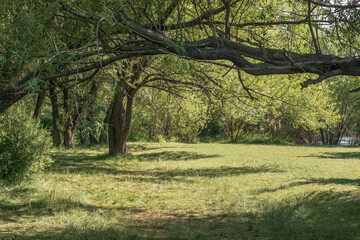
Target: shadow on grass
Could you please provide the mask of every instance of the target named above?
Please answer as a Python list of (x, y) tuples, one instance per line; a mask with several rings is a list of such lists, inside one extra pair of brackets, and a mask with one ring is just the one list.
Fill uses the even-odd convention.
[(0, 200), (0, 212), (1, 210), (0, 219), (0, 226), (2, 222), (3, 223), (17, 222), (20, 219), (32, 217), (40, 217), (53, 215), (57, 211), (62, 211), (75, 208), (80, 206), (80, 203), (75, 201), (63, 198), (57, 199), (50, 202), (48, 199), (44, 198), (33, 201), (30, 201), (14, 204), (8, 201)]
[[(52, 154), (52, 158), (54, 162), (50, 170), (58, 169), (73, 168), (81, 168), (85, 170), (91, 170), (91, 173), (94, 169), (90, 166), (97, 167), (97, 165), (106, 165), (105, 161), (111, 159), (117, 159), (109, 154), (99, 154), (95, 155), (86, 153), (77, 153), (71, 152), (65, 153), (61, 152), (61, 153), (56, 152)], [(186, 161), (218, 157), (218, 155), (210, 155), (194, 153), (190, 153), (185, 151), (165, 151), (157, 153), (146, 153), (131, 157), (140, 161)], [(121, 159), (118, 161), (121, 162)]]
[(308, 156), (303, 156), (306, 157), (320, 158), (327, 159), (356, 159), (360, 160), (360, 152), (325, 152), (321, 154), (315, 154)]
[(360, 179), (355, 179), (337, 178), (332, 178), (328, 179), (312, 179), (306, 183), (309, 184), (324, 184), (322, 185), (329, 184), (334, 184), (349, 185), (360, 186)]
[[(148, 150), (154, 150), (159, 149), (170, 148), (167, 146), (152, 146), (148, 144), (136, 143), (127, 143), (127, 151), (132, 152)], [(77, 144), (76, 149), (91, 150), (104, 150), (104, 149), (108, 150), (108, 144), (100, 143), (102, 144), (90, 144), (78, 145)]]
[[(137, 236), (136, 234), (130, 234), (125, 231), (118, 229), (109, 227), (104, 229), (78, 229), (75, 227), (69, 227), (64, 229), (60, 232), (56, 233), (57, 234), (47, 232), (43, 232), (36, 235), (26, 239), (33, 240), (41, 239), (70, 240), (151, 240), (155, 238)], [(160, 237), (155, 239), (161, 239)]]
[(150, 153), (146, 153), (138, 155), (136, 156), (138, 157), (140, 161), (183, 161), (196, 160), (208, 158), (212, 158), (219, 157), (219, 155), (211, 155), (186, 152), (187, 151), (176, 151), (178, 152), (172, 151), (162, 151), (164, 152)]
[[(115, 157), (106, 154), (100, 155), (95, 155), (83, 153), (60, 153), (62, 154), (56, 153), (51, 156), (55, 161), (49, 170), (50, 172), (63, 173), (75, 173), (98, 174), (108, 174), (122, 176), (129, 176), (137, 178), (142, 181), (141, 176), (143, 176), (145, 181), (152, 180), (148, 177), (157, 178), (154, 180), (169, 180), (175, 177), (218, 177), (230, 175), (237, 175), (251, 173), (279, 171), (266, 166), (254, 168), (244, 167), (239, 168), (233, 167), (209, 168), (203, 169), (196, 169), (176, 170), (162, 171), (158, 169), (146, 171), (128, 170), (123, 170), (119, 167), (118, 163), (121, 164), (124, 159), (120, 159), (117, 164)], [(136, 161), (160, 161), (164, 160), (171, 161), (187, 161), (208, 158), (217, 157), (217, 155), (210, 155), (194, 153), (190, 153), (183, 151), (166, 151), (158, 153), (146, 153), (135, 156), (129, 156)], [(113, 159), (116, 161), (107, 162), (107, 160)]]
[(275, 192), (277, 191), (299, 186), (313, 184), (318, 184), (323, 185), (332, 184), (347, 185), (360, 186), (360, 179), (355, 179), (337, 178), (321, 179), (317, 179), (313, 178), (315, 179), (309, 179), (305, 181), (301, 181), (292, 183), (287, 185), (284, 185), (280, 187), (269, 189), (270, 188), (265, 188), (260, 190), (256, 190), (255, 193), (258, 194), (269, 192)]
[[(34, 200), (15, 204), (5, 200), (0, 200), (0, 223), (5, 223), (16, 222), (20, 219), (27, 219), (37, 217), (51, 216), (58, 212), (62, 212), (70, 210), (79, 209), (85, 210), (90, 213), (98, 210), (102, 211), (115, 210), (120, 211), (135, 212), (137, 213), (145, 211), (143, 209), (132, 207), (126, 207), (114, 205), (104, 206), (100, 206), (89, 204), (85, 204), (80, 202), (79, 200), (73, 199), (70, 197), (52, 197), (50, 193), (48, 196), (44, 197)], [(2, 239), (0, 234), (0, 239)], [(0, 232), (1, 234), (1, 227)]]
[(341, 193), (328, 191), (326, 192), (310, 193), (300, 199), (291, 202), (283, 203), (277, 203), (269, 206), (266, 210), (262, 224), (272, 231), (279, 233), (279, 239), (334, 239), (338, 240), (357, 239), (360, 237), (360, 207), (360, 195), (349, 192)]
[(160, 183), (164, 181), (168, 181), (183, 182), (192, 183), (195, 181), (194, 177), (205, 178), (212, 178), (232, 176), (238, 176), (248, 174), (254, 174), (268, 172), (282, 172), (279, 170), (275, 169), (264, 166), (262, 167), (222, 167), (218, 168), (186, 169), (182, 170), (182, 169), (163, 171), (161, 169), (157, 169), (149, 171), (123, 170), (99, 169), (98, 170), (104, 171), (107, 173), (116, 174), (117, 180), (121, 181), (121, 176), (126, 182), (130, 177), (132, 181), (147, 182)]
[(184, 178), (191, 177), (205, 177), (210, 178), (217, 177), (234, 176), (248, 174), (252, 174), (268, 172), (281, 172), (283, 171), (269, 166), (247, 167), (231, 167), (223, 166), (219, 168), (199, 168), (195, 169), (191, 168), (187, 169), (173, 169), (165, 170), (161, 169), (141, 170), (124, 170), (117, 165), (104, 162), (98, 162), (89, 160), (85, 157), (83, 161), (81, 156), (79, 159), (69, 158), (59, 158), (50, 170), (50, 172), (65, 173), (75, 173), (98, 174), (103, 174), (114, 175), (118, 180), (131, 178), (132, 180), (149, 182), (172, 181), (188, 181)]
[[(48, 239), (55, 240), (151, 240), (155, 238), (149, 237), (142, 237), (135, 234), (131, 234), (126, 231), (113, 227), (94, 229), (89, 228), (81, 229), (74, 226), (69, 226), (63, 229), (52, 232), (51, 231), (37, 232), (31, 235), (26, 233), (18, 234), (2, 234), (0, 231), (0, 239), (3, 240), (50, 240)], [(157, 239), (166, 239), (164, 238), (156, 238)]]
[[(248, 174), (252, 174), (268, 172), (281, 172), (283, 171), (267, 165), (255, 167), (230, 167), (224, 166), (219, 168), (175, 169), (164, 170), (162, 169), (140, 170), (128, 170), (120, 165), (126, 161), (126, 155), (124, 159), (121, 158), (117, 163), (117, 159), (109, 155), (94, 155), (83, 153), (78, 153), (63, 154), (55, 153), (52, 157), (55, 161), (49, 170), (50, 173), (83, 174), (102, 174), (113, 175), (119, 181), (127, 181), (131, 177), (131, 181), (146, 182), (152, 182), (157, 183), (164, 181), (193, 182), (194, 180), (185, 178), (192, 177), (205, 177), (209, 178), (216, 177), (232, 176)], [(199, 159), (217, 157), (217, 155), (209, 155), (179, 151), (166, 151), (158, 153), (148, 153), (135, 156), (129, 155), (130, 161), (155, 161), (161, 159), (167, 159), (168, 161), (191, 160), (195, 160)], [(111, 159), (116, 161), (106, 161)]]
[(149, 174), (157, 177), (161, 179), (167, 179), (177, 177), (205, 177), (210, 178), (215, 177), (234, 176), (247, 174), (251, 174), (269, 172), (283, 172), (280, 170), (274, 169), (270, 167), (266, 166), (254, 167), (228, 167), (224, 166), (219, 168), (211, 168), (191, 169), (193, 168), (182, 170), (156, 171), (150, 172), (142, 172), (139, 174)]
[(61, 154), (57, 153), (53, 153), (51, 156), (54, 161), (53, 165), (59, 165), (66, 164), (66, 162), (72, 162), (76, 163), (89, 162), (102, 161), (107, 160), (112, 158), (114, 157), (108, 154), (100, 154), (94, 155), (83, 153), (75, 153), (71, 152), (67, 153), (61, 152)]
[[(93, 227), (86, 225), (79, 227), (72, 225), (50, 231), (36, 231), (28, 232), (23, 236), (8, 232), (0, 233), (0, 239), (68, 239), (83, 240), (88, 239), (92, 240), (99, 239), (122, 239), (126, 240), (135, 239), (143, 240), (158, 239), (277, 239), (281, 240), (298, 239), (337, 240), (351, 240), (360, 238), (360, 214), (360, 196), (350, 192), (327, 192), (311, 192), (295, 199), (266, 204), (262, 214), (242, 213), (236, 212), (224, 214), (197, 216), (167, 216), (163, 218), (148, 218), (141, 221), (121, 222), (113, 226), (103, 226)], [(89, 207), (89, 213), (95, 211)]]
[(111, 159), (112, 156), (105, 154), (94, 155), (73, 153), (67, 154), (58, 154), (56, 153), (51, 156), (54, 162), (51, 166), (48, 171), (50, 172), (61, 173), (95, 173), (97, 168), (106, 165), (105, 161)]

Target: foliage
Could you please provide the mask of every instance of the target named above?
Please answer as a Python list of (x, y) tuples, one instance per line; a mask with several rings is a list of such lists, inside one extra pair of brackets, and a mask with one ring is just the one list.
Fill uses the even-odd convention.
[(222, 111), (222, 116), (219, 123), (223, 128), (227, 135), (230, 139), (232, 143), (236, 143), (241, 135), (245, 133), (246, 129), (251, 132), (254, 132), (248, 128), (252, 126), (256, 126), (264, 117), (264, 109), (257, 102), (253, 101), (247, 101), (245, 99), (236, 105), (231, 104), (227, 103), (221, 107)]
[(184, 94), (185, 98), (178, 97), (157, 90), (147, 89), (142, 91), (138, 94), (137, 103), (134, 108), (134, 121), (130, 140), (144, 140), (157, 141), (161, 139), (183, 142), (192, 142), (196, 141), (201, 131), (204, 127), (207, 119), (207, 106), (198, 95), (189, 93)]
[(330, 144), (336, 144), (340, 141), (342, 137), (346, 136), (359, 139), (360, 137), (360, 113), (359, 109), (360, 105), (359, 98), (359, 92), (350, 92), (359, 86), (359, 79), (352, 77), (342, 77), (338, 79), (335, 79), (328, 84), (329, 88), (332, 89), (332, 99), (334, 100), (334, 104), (339, 114), (339, 118), (336, 124), (323, 126), (322, 131), (322, 139), (323, 143)]
[[(284, 138), (293, 138), (297, 142), (310, 143), (309, 135), (321, 131), (335, 135), (343, 121), (350, 128), (347, 133), (356, 134), (358, 130), (357, 106), (345, 107), (339, 102), (345, 102), (339, 96), (331, 95), (331, 91), (347, 96), (345, 89), (358, 88), (358, 83), (347, 77), (343, 84), (340, 78), (333, 78), (343, 90), (337, 91), (338, 87), (323, 85), (300, 91), (300, 84), (319, 77), (315, 84), (335, 75), (358, 75), (359, 31), (359, 9), (355, 6), (345, 6), (347, 1), (337, 1), (338, 5), (330, 6), (328, 0), (321, 4), (315, 1), (260, 0), (252, 1), (177, 1), (167, 0), (151, 1), (147, 0), (125, 1), (35, 1), (4, 1), (0, 13), (0, 92), (1, 112), (20, 99), (24, 91), (35, 93), (52, 80), (58, 89), (62, 86), (75, 87), (72, 113), (79, 129), (77, 137), (85, 144), (88, 136), (98, 137), (100, 131), (103, 140), (106, 126), (102, 121), (105, 111), (97, 111), (109, 107), (109, 96), (113, 94), (113, 80), (117, 81), (119, 71), (125, 73), (127, 87), (136, 89), (150, 87), (174, 93), (172, 97), (165, 94), (150, 98), (156, 94), (156, 90), (141, 91), (139, 106), (135, 106), (135, 120), (131, 140), (157, 140), (161, 139), (188, 142), (196, 142), (200, 131), (209, 126), (221, 136), (226, 132), (235, 143), (246, 129), (254, 135), (261, 134), (275, 142), (280, 142)], [(211, 110), (212, 106), (199, 97), (188, 93), (189, 89), (218, 95), (224, 103), (223, 109)], [(142, 70), (139, 80), (133, 81), (134, 73), (124, 62), (145, 57), (150, 65)], [(89, 95), (86, 85), (94, 77), (94, 82), (101, 82), (97, 101), (79, 101)], [(236, 72), (233, 68), (242, 71), (244, 82), (240, 83)], [(212, 111), (222, 113), (209, 120)], [(348, 106), (350, 102), (358, 102), (355, 97), (346, 101)], [(179, 95), (184, 95), (190, 102), (183, 101)], [(225, 92), (220, 95), (216, 90), (221, 89)], [(265, 98), (262, 93), (274, 98)], [(253, 98), (258, 98), (253, 102), (248, 100)], [(346, 60), (339, 57), (351, 57)], [(264, 77), (249, 77), (263, 75)]]
[[(300, 82), (305, 81), (301, 75), (283, 76), (254, 77), (247, 75), (242, 75), (242, 82), (248, 86), (243, 87), (238, 78), (231, 71), (226, 78), (222, 79), (222, 87), (219, 91), (220, 95), (221, 103), (214, 104), (212, 107), (217, 114), (211, 116), (217, 119), (217, 126), (221, 126), (223, 131), (231, 141), (252, 142), (251, 138), (257, 138), (262, 135), (264, 139), (261, 141), (268, 142), (269, 137), (273, 143), (295, 142), (300, 143), (310, 143), (314, 133), (327, 126), (334, 126), (338, 123), (340, 118), (333, 93), (329, 87), (325, 84), (310, 87), (306, 89), (300, 89)], [(219, 77), (224, 73), (219, 72)]]
[[(224, 58), (232, 62), (240, 69), (255, 75), (304, 73), (309, 72), (328, 78), (334, 74), (333, 69), (336, 74), (352, 75), (357, 74), (342, 66), (327, 63), (336, 57), (325, 56), (335, 53), (339, 56), (355, 57), (359, 50), (359, 20), (359, 11), (356, 5), (344, 6), (348, 1), (339, 1), (333, 6), (316, 2), (279, 0), (273, 1), (259, 0), (248, 2), (236, 0), (224, 2), (219, 0), (206, 2), (169, 0), (95, 1), (54, 1), (18, 0), (14, 1), (4, 0), (0, 12), (0, 34), (2, 40), (0, 44), (0, 63), (1, 87), (16, 86), (17, 92), (25, 89), (31, 92), (38, 91), (41, 83), (49, 80), (48, 76), (61, 71), (63, 76), (76, 75), (76, 78), (89, 71), (102, 68), (116, 61), (112, 56), (116, 55), (117, 60), (126, 59), (136, 56), (171, 54), (187, 59), (208, 60), (216, 60), (219, 65)], [(315, 63), (322, 66), (315, 66), (312, 62), (313, 58), (320, 58)], [(82, 70), (73, 71), (75, 67), (85, 66)], [(269, 73), (265, 69), (279, 68)], [(221, 40), (229, 40), (232, 44), (226, 44)], [(356, 58), (349, 62), (356, 66)], [(324, 55), (313, 55), (314, 50)], [(151, 51), (160, 47), (161, 51)], [(194, 52), (207, 53), (198, 55)]]
[[(0, 35), (2, 40), (0, 46), (1, 58), (0, 73), (4, 78), (2, 83), (12, 85), (17, 78), (11, 75), (18, 71), (27, 70), (34, 71), (33, 78), (26, 84), (25, 89), (30, 92), (38, 91), (39, 79), (35, 78), (39, 73), (39, 65), (46, 64), (49, 68), (51, 64), (47, 65), (50, 59), (57, 59), (56, 50), (56, 37), (51, 36), (54, 28), (54, 24), (52, 24), (54, 14), (56, 10), (55, 4), (50, 1), (31, 1), (18, 0), (16, 1), (4, 1), (0, 10)], [(16, 26), (14, 29), (12, 26)]]
[(41, 172), (53, 162), (49, 156), (50, 140), (45, 129), (39, 128), (39, 122), (29, 117), (29, 111), (26, 110), (24, 104), (18, 104), (18, 106), (14, 107), (6, 112), (6, 114), (1, 116), (0, 121), (0, 179), (10, 183), (17, 183), (21, 181), (31, 179)]
[(78, 138), (81, 144), (88, 144), (89, 139), (88, 139), (90, 135), (97, 136), (99, 136), (101, 132), (105, 129), (105, 127), (104, 123), (103, 123), (105, 110), (104, 107), (99, 104), (94, 104), (85, 109), (83, 115), (84, 115), (79, 124), (79, 126), (78, 130), (79, 130), (75, 136)]

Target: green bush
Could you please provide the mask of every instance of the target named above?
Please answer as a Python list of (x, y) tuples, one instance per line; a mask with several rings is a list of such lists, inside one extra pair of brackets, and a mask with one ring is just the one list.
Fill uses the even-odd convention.
[(38, 121), (34, 120), (29, 112), (27, 112), (24, 105), (18, 105), (13, 107), (0, 117), (0, 179), (8, 183), (18, 183), (22, 181), (31, 179), (44, 170), (44, 168), (50, 165), (52, 161), (49, 155), (49, 150), (51, 141), (45, 129), (40, 128)]

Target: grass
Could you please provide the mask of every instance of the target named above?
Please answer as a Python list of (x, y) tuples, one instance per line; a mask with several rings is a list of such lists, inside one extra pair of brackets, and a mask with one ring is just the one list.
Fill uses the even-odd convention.
[(0, 191), (0, 239), (262, 239), (336, 239), (347, 240), (360, 239), (360, 148), (329, 147), (315, 147), (226, 144), (185, 144), (167, 143), (161, 144), (133, 143), (129, 145), (131, 154), (121, 157), (111, 157), (107, 155), (107, 149), (99, 147), (77, 149), (70, 151), (52, 151), (55, 162), (39, 182), (13, 187), (2, 187)]

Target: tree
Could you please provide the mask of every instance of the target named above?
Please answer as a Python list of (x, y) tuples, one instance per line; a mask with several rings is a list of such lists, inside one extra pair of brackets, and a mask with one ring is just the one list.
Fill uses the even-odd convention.
[[(167, 92), (178, 97), (182, 97), (184, 91), (190, 90), (195, 91), (200, 89), (202, 91), (207, 91), (210, 89), (205, 85), (210, 81), (206, 78), (202, 76), (190, 76), (198, 81), (189, 81), (186, 74), (183, 72), (184, 68), (169, 68), (165, 70), (161, 67), (173, 61), (173, 56), (169, 59), (161, 59), (153, 58), (151, 62), (148, 58), (135, 58), (122, 61), (123, 66), (117, 64), (116, 75), (117, 79), (116, 83), (115, 94), (111, 104), (108, 126), (109, 153), (113, 155), (126, 153), (126, 141), (131, 129), (133, 106), (137, 92), (144, 87), (148, 87)], [(193, 68), (191, 72), (185, 68), (187, 72), (196, 74), (197, 70)]]
[(81, 2), (57, 1), (16, 0), (4, 2), (0, 11), (1, 40), (0, 49), (0, 114), (30, 92), (40, 92), (40, 85), (53, 80), (57, 85), (66, 84), (73, 85), (91, 79), (98, 70), (122, 60), (137, 57), (160, 55), (171, 55), (190, 61), (210, 63), (230, 69), (234, 68), (252, 75), (258, 76), (284, 74), (310, 74), (308, 80), (301, 83), (303, 87), (319, 83), (331, 77), (341, 75), (360, 76), (360, 59), (358, 55), (360, 43), (358, 34), (360, 27), (358, 1), (339, 1), (335, 4), (330, 1), (303, 0), (294, 2), (282, 0), (272, 1), (259, 0), (253, 1), (232, 0), (204, 1), (170, 0), (92, 1)]
[(53, 82), (54, 81), (50, 81), (50, 85), (53, 87), (50, 87), (49, 92), (51, 101), (52, 113), (52, 135), (53, 145), (57, 147), (59, 147), (61, 144), (61, 136), (60, 121), (59, 110), (58, 97), (56, 92), (56, 88)]
[[(132, 111), (135, 95), (139, 89), (144, 83), (143, 81), (139, 82), (140, 76), (144, 67), (147, 63), (147, 59), (142, 59), (139, 61), (124, 61), (123, 64), (126, 65), (122, 68), (118, 67), (117, 72), (118, 81), (116, 83), (115, 94), (111, 104), (112, 108), (111, 113), (109, 119), (108, 136), (109, 142), (109, 153), (113, 155), (117, 155), (118, 153), (125, 154), (126, 152), (126, 140), (130, 132), (132, 115)], [(131, 72), (124, 70), (129, 67), (132, 71)], [(129, 81), (126, 79), (129, 78)]]

